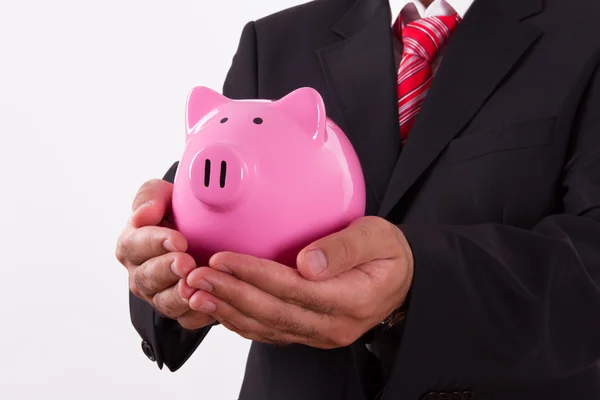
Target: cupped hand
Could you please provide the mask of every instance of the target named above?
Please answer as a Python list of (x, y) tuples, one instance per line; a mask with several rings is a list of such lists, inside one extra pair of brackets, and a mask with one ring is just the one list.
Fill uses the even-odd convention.
[(161, 315), (178, 321), (182, 327), (192, 330), (201, 328), (215, 322), (214, 317), (190, 309), (187, 299), (196, 290), (189, 287), (185, 281), (188, 274), (197, 267), (195, 261), (187, 252), (187, 242), (184, 236), (173, 228), (169, 215), (173, 185), (163, 180), (152, 180), (142, 184), (132, 204), (133, 213), (119, 237), (116, 250), (116, 258), (127, 269), (129, 276), (129, 288), (134, 295), (152, 305)]
[(402, 232), (396, 227), (383, 219), (375, 217), (365, 217), (356, 221), (346, 229), (326, 237), (308, 246), (299, 254), (296, 269), (271, 261), (229, 252), (213, 255), (207, 267), (198, 268), (187, 275), (187, 284), (199, 290), (190, 297), (189, 304), (192, 309), (204, 312), (218, 320), (222, 325), (246, 338), (267, 343), (281, 344), (298, 343), (325, 349), (348, 346), (373, 327), (378, 325), (403, 304), (412, 282), (413, 270), (412, 252)]

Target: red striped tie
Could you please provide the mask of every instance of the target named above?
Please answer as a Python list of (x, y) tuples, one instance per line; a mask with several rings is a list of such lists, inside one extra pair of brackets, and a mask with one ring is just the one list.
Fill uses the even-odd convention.
[(460, 22), (460, 18), (457, 14), (452, 16), (444, 16), (430, 17), (414, 21), (402, 27), (398, 21), (394, 27), (395, 32), (401, 31), (403, 46), (403, 55), (399, 68), (397, 81), (399, 118), (401, 139), (403, 144), (407, 138), (424, 101), (431, 84), (433, 77), (432, 64), (438, 51), (452, 34)]

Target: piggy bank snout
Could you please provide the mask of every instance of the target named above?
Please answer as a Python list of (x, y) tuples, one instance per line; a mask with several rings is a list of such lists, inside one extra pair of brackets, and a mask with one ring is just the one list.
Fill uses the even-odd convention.
[(206, 147), (197, 152), (193, 158), (190, 167), (189, 179), (191, 191), (196, 199), (209, 206), (216, 208), (227, 208), (233, 206), (240, 199), (248, 180), (248, 167), (243, 157), (231, 146), (224, 144), (214, 144)]

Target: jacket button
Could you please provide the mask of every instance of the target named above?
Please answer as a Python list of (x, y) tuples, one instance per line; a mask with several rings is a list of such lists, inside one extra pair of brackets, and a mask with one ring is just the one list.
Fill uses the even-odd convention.
[(156, 361), (156, 358), (153, 350), (151, 345), (146, 341), (145, 340), (141, 342), (142, 350), (147, 357), (153, 362)]
[(459, 394), (463, 396), (459, 398), (462, 400), (469, 400), (474, 399), (474, 393), (470, 391), (464, 391)]

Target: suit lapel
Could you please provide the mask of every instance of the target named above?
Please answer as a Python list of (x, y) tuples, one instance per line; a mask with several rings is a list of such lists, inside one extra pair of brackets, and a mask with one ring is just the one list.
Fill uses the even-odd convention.
[(467, 124), (482, 105), (526, 51), (541, 34), (538, 30), (528, 25), (522, 24), (519, 20), (541, 9), (540, 0), (476, 0), (448, 44), (440, 67), (418, 117), (394, 169), (378, 213), (382, 217), (386, 217), (412, 186), (427, 170), (447, 145)]
[[(379, 204), (386, 189), (389, 178), (399, 155), (400, 143), (397, 115), (396, 74), (390, 24), (390, 12), (387, 0), (356, 0), (350, 10), (338, 21), (333, 29), (339, 36), (339, 41), (318, 51), (318, 55), (327, 84), (334, 96), (336, 105), (341, 116), (340, 125), (351, 141), (360, 159), (368, 188), (373, 194)], [(371, 209), (376, 212), (378, 205)]]

